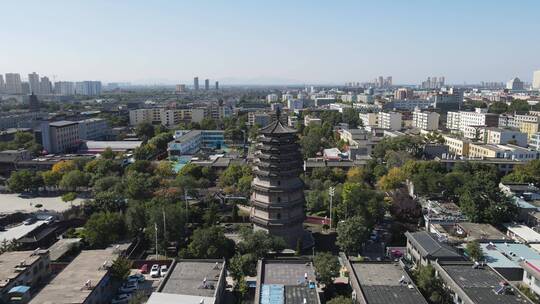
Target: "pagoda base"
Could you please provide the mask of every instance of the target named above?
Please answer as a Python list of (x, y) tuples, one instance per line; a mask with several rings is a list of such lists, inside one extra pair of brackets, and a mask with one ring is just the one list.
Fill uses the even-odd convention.
[(268, 228), (254, 224), (254, 231), (265, 231), (271, 235), (283, 238), (286, 244), (288, 249), (292, 249), (296, 250), (298, 246), (298, 242), (301, 242), (302, 249), (306, 249), (312, 247), (314, 244), (314, 239), (311, 233), (303, 229), (303, 225), (301, 224), (290, 227), (276, 227)]

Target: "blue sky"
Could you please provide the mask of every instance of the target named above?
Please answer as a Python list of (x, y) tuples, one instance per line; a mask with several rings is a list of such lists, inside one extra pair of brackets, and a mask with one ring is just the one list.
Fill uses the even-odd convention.
[(66, 80), (98, 79), (104, 81), (191, 83), (193, 76), (232, 83), (342, 83), (346, 81), (368, 81), (380, 75), (392, 75), (395, 83), (417, 84), (428, 76), (446, 76), (447, 82), (455, 83), (487, 81), (505, 81), (515, 76), (530, 82), (533, 70), (540, 69), (540, 1), (469, 0), (335, 1), (300, 0), (296, 1), (167, 1), (163, 0), (153, 1), (59, 1), (2, 1), (0, 13), (0, 73), (19, 72), (25, 75), (32, 71)]

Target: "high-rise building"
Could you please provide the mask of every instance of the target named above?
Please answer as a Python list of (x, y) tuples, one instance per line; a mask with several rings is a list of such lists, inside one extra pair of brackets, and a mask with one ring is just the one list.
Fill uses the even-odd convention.
[(97, 96), (101, 95), (101, 90), (102, 90), (100, 81), (83, 81), (81, 82), (77, 82), (75, 85), (75, 94), (79, 95), (90, 96)]
[(509, 90), (523, 90), (524, 88), (524, 83), (517, 77), (514, 78), (507, 82), (506, 88)]
[(13, 94), (21, 94), (22, 92), (22, 84), (20, 76), (20, 74), (16, 73), (6, 73), (5, 76), (6, 85), (5, 83), (6, 90), (5, 88), (6, 93)]
[(209, 90), (209, 85), (210, 87), (209, 82), (210, 80), (209, 79), (205, 79), (205, 90), (209, 91), (207, 90)]
[(413, 90), (409, 88), (400, 88), (394, 92), (394, 99), (400, 100), (411, 99), (413, 98), (414, 94), (413, 95)]
[(304, 238), (303, 222), (305, 218), (304, 207), (304, 185), (299, 176), (302, 171), (302, 157), (297, 140), (296, 130), (287, 127), (280, 120), (278, 111), (276, 120), (260, 130), (259, 134), (257, 149), (253, 166), (254, 178), (252, 184), (252, 190), (251, 203), (253, 207), (250, 218), (254, 225), (254, 230), (261, 230), (273, 235), (281, 237), (285, 240), (289, 248), (296, 248), (298, 243), (306, 245)]
[(52, 84), (49, 79), (48, 77), (42, 77), (40, 83), (40, 94), (42, 94), (47, 95), (52, 93)]
[(24, 94), (29, 94), (31, 93), (30, 86), (29, 82), (22, 82), (21, 85), (21, 93)]
[(533, 75), (532, 89), (536, 89), (540, 90), (540, 70), (538, 70), (534, 72)]
[(2, 74), (0, 74), (0, 93), (3, 93), (5, 89), (5, 84), (4, 79)]
[(186, 91), (186, 85), (184, 84), (177, 84), (176, 87), (176, 93), (182, 93)]
[(40, 79), (38, 74), (34, 72), (30, 74), (28, 74), (28, 79), (30, 92), (36, 94), (40, 94)]
[(29, 107), (30, 111), (34, 112), (38, 112), (40, 107), (38, 98), (37, 97), (33, 91), (32, 93), (29, 97)]
[(55, 82), (54, 88), (54, 92), (55, 94), (68, 96), (76, 94), (75, 93), (75, 87), (73, 82), (59, 81), (61, 82)]
[(219, 90), (219, 83), (217, 80), (215, 83), (215, 90)]
[(194, 90), (197, 90), (195, 91), (199, 90), (199, 79), (198, 77), (194, 77)]

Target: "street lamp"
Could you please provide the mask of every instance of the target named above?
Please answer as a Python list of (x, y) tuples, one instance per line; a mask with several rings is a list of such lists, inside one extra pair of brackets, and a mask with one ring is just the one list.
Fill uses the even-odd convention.
[(330, 198), (330, 229), (332, 228), (332, 211), (333, 197), (335, 193), (335, 187), (330, 187), (328, 191)]

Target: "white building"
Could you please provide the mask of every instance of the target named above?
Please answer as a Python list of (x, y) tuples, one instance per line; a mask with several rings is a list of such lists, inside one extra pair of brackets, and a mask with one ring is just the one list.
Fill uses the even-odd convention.
[(6, 73), (5, 76), (5, 89), (6, 93), (11, 94), (21, 94), (22, 92), (22, 84), (20, 76), (20, 74), (16, 73)]
[(378, 126), (378, 113), (359, 113), (359, 117), (362, 122), (362, 125), (365, 127), (374, 127)]
[(287, 106), (289, 110), (293, 111), (303, 109), (303, 100), (301, 99), (289, 99), (287, 102)]
[(54, 90), (56, 94), (61, 95), (69, 96), (75, 94), (75, 86), (73, 82), (59, 81), (61, 82), (55, 82)]
[(531, 136), (529, 140), (529, 147), (535, 149), (535, 150), (540, 151), (540, 133), (536, 133), (532, 135)]
[(524, 83), (517, 77), (514, 78), (507, 82), (506, 87), (509, 90), (523, 90), (524, 88)]
[(278, 102), (279, 101), (279, 97), (278, 95), (273, 93), (274, 94), (268, 94), (266, 98), (267, 102), (270, 103)]
[(77, 82), (75, 85), (75, 94), (79, 95), (90, 96), (97, 96), (101, 95), (102, 87), (101, 82), (99, 81), (83, 81), (81, 82)]
[(401, 113), (393, 112), (379, 112), (378, 115), (378, 127), (384, 129), (397, 130), (401, 130), (402, 126), (402, 115)]
[(539, 90), (540, 90), (540, 70), (536, 70), (538, 71), (534, 71), (533, 76), (532, 89)]
[(294, 97), (294, 95), (288, 92), (287, 93), (282, 95), (282, 101), (287, 102), (289, 100), (293, 99)]
[(304, 118), (304, 125), (307, 126), (320, 125), (322, 124), (322, 120), (320, 118), (312, 117), (308, 115), (307, 114)]
[(476, 108), (474, 112), (469, 111), (449, 112), (447, 114), (447, 128), (451, 130), (458, 130), (464, 132), (466, 127), (471, 126), (478, 126), (495, 127), (499, 126), (499, 118), (497, 114), (491, 113), (487, 113), (487, 109)]
[(527, 134), (516, 130), (505, 129), (495, 128), (486, 128), (482, 133), (482, 138), (486, 143), (491, 144), (498, 144), (496, 145), (505, 144), (512, 144), (517, 145), (523, 147), (527, 147)]
[(52, 84), (48, 77), (42, 77), (40, 83), (40, 94), (48, 95), (52, 93), (53, 91), (53, 89)]
[(412, 126), (419, 129), (431, 131), (436, 130), (438, 129), (439, 121), (440, 114), (439, 114), (435, 112), (423, 112), (419, 110), (412, 112), (413, 116)]

